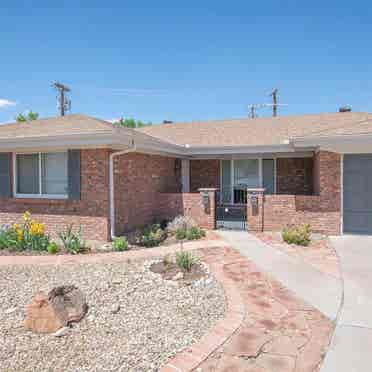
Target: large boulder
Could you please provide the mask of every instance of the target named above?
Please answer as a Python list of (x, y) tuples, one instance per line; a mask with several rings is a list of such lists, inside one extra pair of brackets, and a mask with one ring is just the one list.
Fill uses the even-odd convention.
[(28, 305), (26, 313), (25, 326), (28, 329), (36, 333), (53, 333), (63, 327), (67, 326), (71, 323), (80, 321), (86, 313), (88, 308), (84, 294), (75, 286), (61, 286), (53, 289), (47, 295), (42, 292), (37, 293), (30, 304)]

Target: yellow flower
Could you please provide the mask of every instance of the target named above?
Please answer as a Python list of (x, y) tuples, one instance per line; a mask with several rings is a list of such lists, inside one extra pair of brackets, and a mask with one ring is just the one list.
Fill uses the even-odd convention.
[(19, 225), (17, 223), (13, 224), (14, 231), (15, 230), (19, 229)]
[(23, 216), (24, 221), (26, 222), (30, 220), (31, 215), (29, 211), (26, 211)]
[(45, 225), (41, 223), (39, 223), (35, 221), (31, 221), (30, 225), (30, 229), (29, 230), (31, 235), (44, 235), (45, 233)]

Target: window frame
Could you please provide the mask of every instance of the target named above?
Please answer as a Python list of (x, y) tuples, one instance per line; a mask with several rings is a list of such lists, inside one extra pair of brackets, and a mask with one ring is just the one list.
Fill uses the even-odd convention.
[(263, 188), (263, 159), (272, 159), (274, 163), (274, 192), (272, 195), (277, 195), (277, 156), (261, 156), (259, 157), (255, 156), (252, 157), (235, 157), (223, 159), (220, 159), (219, 171), (220, 173), (220, 188), (222, 188), (223, 175), (222, 174), (222, 160), (226, 160), (230, 162), (230, 178), (231, 176), (230, 187), (231, 190), (230, 203), (235, 205), (234, 200), (234, 190), (235, 182), (234, 184), (235, 176), (234, 172), (235, 168), (234, 161), (239, 160), (245, 160), (247, 159), (258, 160), (258, 169), (259, 187)]
[[(45, 151), (39, 152), (41, 151), (25, 152), (14, 152), (13, 155), (13, 194), (15, 198), (36, 199), (68, 199), (68, 193), (64, 194), (42, 194), (42, 154), (66, 153), (68, 157), (68, 151), (64, 150), (60, 150), (58, 151)], [(17, 178), (17, 155), (35, 155), (36, 153), (38, 156), (39, 178), (39, 194), (26, 194), (17, 192), (18, 185)], [(68, 163), (67, 165), (67, 179), (68, 177)]]

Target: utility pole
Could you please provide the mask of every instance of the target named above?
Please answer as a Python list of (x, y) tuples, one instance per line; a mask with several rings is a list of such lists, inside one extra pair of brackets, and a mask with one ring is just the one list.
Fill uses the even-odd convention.
[(58, 91), (59, 95), (57, 98), (58, 103), (58, 107), (60, 111), (60, 116), (64, 116), (66, 111), (69, 111), (71, 108), (71, 101), (67, 99), (65, 92), (66, 93), (71, 91), (69, 87), (65, 85), (58, 82), (54, 82), (56, 83), (53, 83), (53, 87)]
[(272, 103), (273, 111), (273, 117), (276, 117), (277, 115), (277, 109), (278, 105), (277, 100), (278, 89), (276, 88), (270, 93), (270, 97), (271, 95), (273, 99), (273, 105)]
[(249, 107), (250, 109), (250, 113), (249, 117), (252, 119), (256, 118), (257, 117), (256, 113), (257, 105), (253, 104), (252, 103)]

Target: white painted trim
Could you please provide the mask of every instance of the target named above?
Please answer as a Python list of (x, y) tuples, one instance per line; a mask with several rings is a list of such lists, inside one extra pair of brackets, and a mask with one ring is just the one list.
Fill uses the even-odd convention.
[(258, 171), (259, 183), (259, 187), (262, 188), (263, 186), (263, 160), (261, 156), (259, 159), (258, 157)]
[(234, 193), (235, 175), (234, 160), (233, 158), (230, 162), (231, 172), (230, 170), (231, 176), (231, 186), (230, 184), (231, 190), (231, 204), (234, 204)]
[(227, 160), (236, 159), (234, 160), (243, 159), (257, 159), (261, 157), (267, 159), (273, 159), (274, 157), (281, 158), (306, 158), (314, 156), (314, 151), (304, 151), (302, 152), (293, 152), (287, 153), (289, 152), (281, 153), (249, 153), (233, 154), (227, 155), (222, 153), (214, 155), (201, 155), (195, 156), (193, 155), (188, 158), (201, 160), (212, 159)]
[(277, 157), (273, 157), (274, 163), (274, 194), (277, 194)]
[(111, 153), (109, 159), (109, 196), (110, 202), (109, 200), (110, 210), (110, 235), (111, 239), (115, 239), (115, 200), (114, 177), (114, 158), (120, 155), (121, 155), (136, 151), (136, 148), (133, 144), (133, 147), (129, 149), (117, 152)]
[(340, 186), (341, 192), (341, 197), (340, 195), (341, 200), (340, 211), (340, 234), (342, 235), (344, 234), (343, 227), (343, 215), (344, 211), (343, 207), (344, 199), (344, 192), (343, 188), (344, 180), (344, 154), (341, 154), (340, 165), (340, 180), (341, 184)]
[[(56, 153), (61, 152), (65, 153), (67, 151), (48, 151), (46, 152), (12, 152), (13, 174), (13, 194), (14, 198), (29, 199), (68, 199), (68, 194), (42, 194), (42, 164), (41, 155), (48, 153)], [(39, 194), (27, 194), (17, 193), (17, 164), (16, 166), (17, 159), (17, 155), (29, 155), (32, 154), (38, 154), (39, 178)]]

